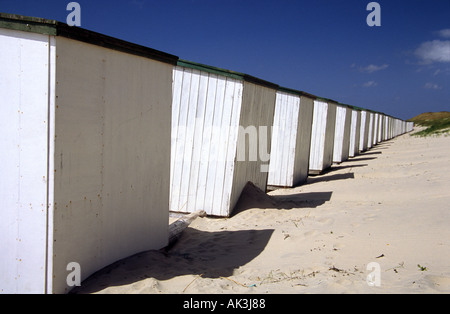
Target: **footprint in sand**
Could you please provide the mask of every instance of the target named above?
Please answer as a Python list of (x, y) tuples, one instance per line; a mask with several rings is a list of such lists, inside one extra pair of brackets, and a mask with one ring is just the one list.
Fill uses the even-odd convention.
[(377, 216), (372, 214), (364, 218), (363, 219), (364, 222), (371, 222), (375, 220), (376, 220)]
[(318, 222), (324, 225), (331, 225), (334, 221), (334, 220), (330, 218), (324, 218), (326, 217), (318, 219), (317, 218), (317, 222)]
[(433, 275), (429, 275), (425, 277), (426, 280), (430, 286), (432, 288), (441, 292), (450, 292), (450, 277), (438, 276)]
[(318, 234), (318, 231), (314, 230), (312, 230), (304, 233), (304, 237), (312, 237)]

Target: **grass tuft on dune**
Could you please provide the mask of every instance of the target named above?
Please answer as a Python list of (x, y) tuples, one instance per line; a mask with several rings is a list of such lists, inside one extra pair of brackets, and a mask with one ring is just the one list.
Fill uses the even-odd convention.
[(450, 112), (444, 111), (442, 112), (431, 112), (423, 113), (413, 118), (408, 120), (409, 121), (421, 126), (426, 127), (424, 130), (417, 132), (411, 135), (424, 137), (426, 136), (446, 134), (444, 135), (450, 135)]

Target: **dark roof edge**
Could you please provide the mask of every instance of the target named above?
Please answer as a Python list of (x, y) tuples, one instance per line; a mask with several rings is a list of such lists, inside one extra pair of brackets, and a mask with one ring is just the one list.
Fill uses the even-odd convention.
[(171, 64), (176, 65), (178, 57), (167, 53), (119, 39), (75, 26), (71, 26), (54, 20), (49, 20), (41, 18), (30, 17), (13, 14), (0, 13), (0, 27), (17, 30), (56, 36), (60, 36), (99, 46), (155, 60)]
[(177, 63), (178, 66), (186, 67), (208, 72), (236, 79), (245, 81), (274, 89), (278, 89), (278, 85), (261, 79), (244, 73), (228, 70), (221, 68), (216, 67), (187, 60), (179, 59)]
[(237, 72), (216, 67), (199, 63), (191, 61), (180, 59), (179, 59), (177, 63), (178, 66), (185, 67), (198, 70), (229, 77), (240, 80), (243, 80), (243, 75), (245, 74)]
[(313, 99), (317, 99), (318, 97), (312, 94), (302, 91), (290, 88), (280, 86), (278, 89), (279, 91), (294, 94), (296, 94), (300, 96), (304, 96)]

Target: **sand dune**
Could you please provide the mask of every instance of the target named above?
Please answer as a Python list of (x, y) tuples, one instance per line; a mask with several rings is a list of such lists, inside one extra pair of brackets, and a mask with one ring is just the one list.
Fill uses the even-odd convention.
[[(450, 293), (450, 137), (417, 138), (407, 134), (378, 145), (369, 151), (333, 167), (325, 174), (309, 178), (306, 184), (295, 188), (278, 190), (265, 194), (249, 184), (234, 214), (230, 219), (197, 218), (173, 247), (164, 250), (145, 252), (118, 262), (102, 270), (84, 282), (73, 292), (80, 293), (310, 293)], [(369, 285), (366, 278), (373, 273), (379, 280), (379, 286)], [(379, 272), (368, 266), (379, 265)]]

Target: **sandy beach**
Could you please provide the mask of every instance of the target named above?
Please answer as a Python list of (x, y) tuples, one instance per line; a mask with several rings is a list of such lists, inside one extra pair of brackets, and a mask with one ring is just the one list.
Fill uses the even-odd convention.
[(278, 294), (307, 293), (450, 293), (450, 136), (420, 138), (406, 134), (389, 141), (383, 142), (366, 152), (335, 166), (323, 175), (309, 177), (306, 184), (294, 188), (276, 190), (266, 194), (249, 185), (243, 194), (232, 217), (226, 219), (206, 217), (196, 219), (173, 246), (164, 250), (144, 252), (118, 262), (98, 272), (86, 280), (74, 293), (118, 293), (122, 294), (145, 293), (157, 294), (162, 293), (190, 294), (201, 293), (261, 293)]

